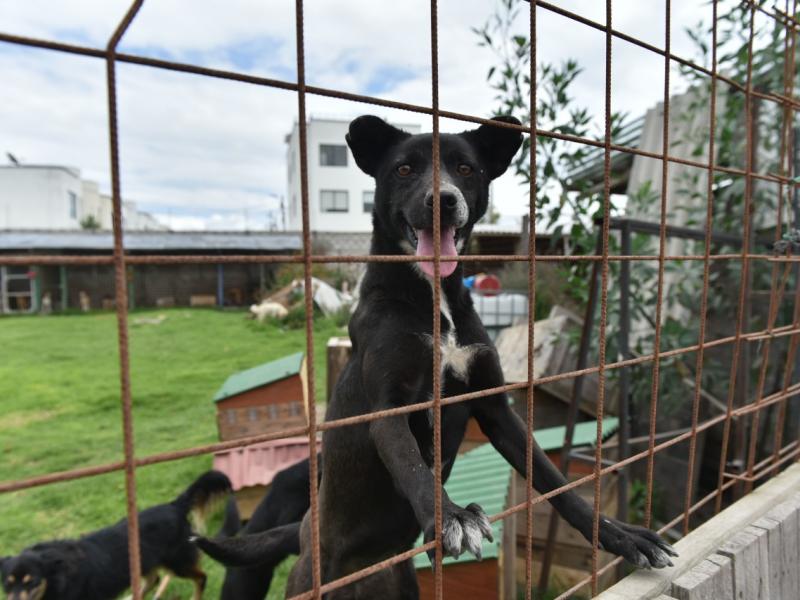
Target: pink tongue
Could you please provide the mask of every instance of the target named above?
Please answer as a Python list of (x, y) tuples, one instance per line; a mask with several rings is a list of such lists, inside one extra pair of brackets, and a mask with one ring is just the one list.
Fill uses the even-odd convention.
[[(416, 256), (431, 256), (434, 254), (433, 241), (433, 229), (428, 230), (415, 230), (418, 240), (416, 251)], [(455, 231), (455, 227), (451, 226), (441, 229), (440, 240), (441, 240), (440, 255), (443, 258), (447, 256), (457, 256), (457, 252), (454, 239)], [(440, 260), (440, 277), (444, 278), (453, 273), (458, 263), (455, 261), (448, 261)], [(434, 278), (434, 266), (433, 262), (423, 261), (418, 263), (423, 272), (429, 276)]]

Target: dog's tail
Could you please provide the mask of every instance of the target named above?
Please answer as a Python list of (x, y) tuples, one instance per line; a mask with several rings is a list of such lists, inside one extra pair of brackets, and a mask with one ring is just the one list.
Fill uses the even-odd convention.
[(300, 530), (301, 522), (295, 522), (255, 534), (241, 535), (236, 537), (211, 539), (203, 537), (193, 538), (194, 543), (213, 559), (229, 567), (249, 567), (267, 563), (276, 564), (291, 554), (299, 554), (300, 548)]
[(219, 502), (229, 495), (232, 490), (231, 482), (226, 475), (218, 471), (210, 470), (199, 477), (181, 494), (171, 503), (180, 509), (186, 517), (191, 517), (194, 526), (197, 531), (204, 531), (206, 518), (215, 506)]

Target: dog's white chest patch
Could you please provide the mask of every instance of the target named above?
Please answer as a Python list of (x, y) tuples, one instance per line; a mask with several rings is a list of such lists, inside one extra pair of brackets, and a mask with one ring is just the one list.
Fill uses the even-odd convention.
[[(469, 370), (472, 362), (479, 351), (483, 348), (483, 344), (476, 343), (464, 346), (459, 345), (454, 324), (446, 297), (443, 293), (440, 297), (441, 303), (440, 307), (442, 315), (449, 326), (447, 333), (442, 335), (440, 347), (441, 353), (441, 361), (440, 366), (442, 375), (448, 367), (454, 376), (463, 382), (468, 384)], [(433, 347), (432, 337), (428, 336), (428, 341)]]
[(442, 373), (445, 369), (450, 368), (454, 376), (465, 383), (468, 383), (469, 369), (471, 364), (476, 354), (481, 346), (480, 344), (474, 344), (466, 346), (459, 346), (457, 342), (455, 332), (451, 330), (444, 336), (442, 336), (441, 351), (441, 361)]

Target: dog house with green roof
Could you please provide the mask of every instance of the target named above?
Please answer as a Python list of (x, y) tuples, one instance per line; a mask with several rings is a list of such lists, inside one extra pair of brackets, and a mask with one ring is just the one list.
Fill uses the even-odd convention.
[(220, 440), (227, 441), (267, 433), (283, 431), (295, 427), (303, 427), (307, 425), (306, 405), (307, 387), (306, 360), (303, 352), (299, 352), (234, 374), (227, 379), (214, 397), (217, 409), (217, 420)]
[[(482, 561), (465, 552), (457, 558), (447, 557), (443, 560), (445, 599), (494, 600), (516, 600), (519, 590), (524, 588), (525, 510), (492, 523), (494, 541), (482, 540)], [(514, 473), (510, 465), (488, 442), (458, 456), (444, 488), (452, 501), (461, 506), (474, 502), (480, 505), (490, 517), (526, 500), (525, 481)], [(591, 572), (591, 547), (575, 530), (565, 526), (560, 528), (554, 549), (553, 576), (565, 589)], [(549, 502), (539, 502), (534, 507), (534, 577), (540, 568), (550, 509)], [(566, 427), (560, 426), (536, 430), (533, 437), (552, 460), (557, 458), (564, 444)], [(414, 555), (413, 561), (417, 572), (421, 600), (431, 600), (435, 597), (433, 572), (426, 553)], [(573, 449), (591, 448), (596, 440), (596, 420), (576, 424), (573, 439)], [(600, 510), (607, 514), (616, 514), (616, 476), (612, 474), (604, 479)], [(617, 431), (619, 420), (615, 417), (606, 417), (602, 423), (603, 439), (611, 436)], [(574, 481), (592, 468), (576, 460), (570, 470), (570, 479)], [(577, 492), (591, 503), (593, 485), (578, 487)], [(612, 557), (604, 553), (600, 559), (600, 566), (607, 564)], [(612, 573), (601, 582), (609, 584)], [(423, 543), (421, 535), (415, 546)]]

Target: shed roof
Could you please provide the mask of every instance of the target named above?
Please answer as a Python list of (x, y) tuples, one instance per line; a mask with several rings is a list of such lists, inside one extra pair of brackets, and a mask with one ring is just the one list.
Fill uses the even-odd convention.
[[(223, 232), (125, 231), (123, 239), (125, 249), (130, 252), (175, 252), (180, 251), (214, 253), (237, 251), (299, 251), (302, 247), (300, 234), (296, 232)], [(0, 235), (0, 251), (61, 251), (65, 250), (102, 251), (112, 252), (113, 246), (113, 236), (111, 232), (80, 231), (7, 230)]]
[(299, 352), (274, 361), (264, 363), (260, 365), (234, 374), (229, 377), (218, 391), (214, 397), (214, 402), (218, 402), (243, 392), (275, 382), (300, 373), (304, 356), (304, 352)]
[[(264, 442), (243, 447), (226, 450), (215, 453), (213, 459), (213, 468), (226, 474), (230, 480), (234, 491), (253, 486), (261, 485), (268, 486), (279, 472), (309, 457), (309, 440), (307, 436), (286, 438)], [(317, 452), (321, 447), (321, 440), (317, 439)]]
[[(534, 432), (534, 437), (539, 445), (545, 452), (561, 448), (563, 446), (566, 432), (566, 426), (561, 426), (543, 429)], [(584, 422), (577, 423), (574, 430), (572, 446), (575, 447), (594, 445), (596, 440), (596, 421), (593, 420)], [(619, 419), (616, 417), (607, 417), (603, 419), (602, 428), (602, 432), (604, 439), (617, 431), (619, 424)]]
[[(460, 506), (465, 506), (473, 502), (479, 504), (487, 515), (497, 514), (506, 508), (512, 466), (488, 443), (465, 453), (457, 458), (449, 478), (444, 487), (451, 500)], [(534, 437), (543, 450), (548, 451), (563, 447), (566, 427), (562, 426), (534, 431)], [(573, 447), (592, 445), (596, 442), (596, 420), (576, 424), (573, 440)], [(482, 541), (482, 558), (497, 558), (502, 537), (504, 521), (502, 519), (492, 523), (494, 542)], [(603, 418), (602, 431), (604, 438), (612, 434), (617, 430), (619, 422), (617, 417)], [(450, 557), (444, 558), (443, 565), (471, 562), (477, 560), (471, 554), (465, 553), (456, 559)], [(413, 557), (415, 568), (430, 568), (431, 564), (426, 552)], [(420, 546), (423, 542), (421, 535), (416, 544)]]

